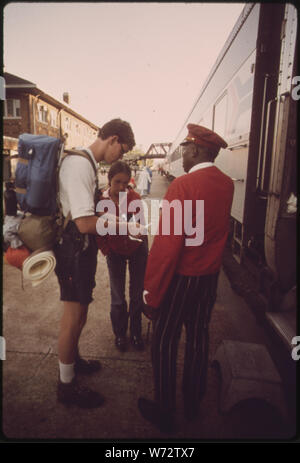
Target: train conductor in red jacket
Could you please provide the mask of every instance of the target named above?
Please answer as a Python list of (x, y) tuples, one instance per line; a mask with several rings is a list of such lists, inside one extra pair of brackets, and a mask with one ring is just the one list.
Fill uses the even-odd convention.
[[(145, 316), (154, 321), (151, 356), (154, 376), (155, 401), (139, 397), (138, 406), (142, 416), (164, 432), (173, 432), (175, 425), (176, 366), (178, 344), (183, 324), (186, 330), (186, 343), (182, 387), (185, 415), (186, 419), (191, 420), (197, 417), (200, 400), (204, 397), (208, 364), (208, 331), (211, 312), (215, 302), (218, 278), (223, 252), (229, 229), (229, 221), (234, 189), (233, 181), (213, 164), (221, 148), (226, 148), (227, 144), (218, 134), (204, 127), (189, 123), (187, 136), (181, 144), (183, 148), (182, 157), (184, 170), (187, 174), (179, 177), (172, 182), (164, 198), (158, 231), (155, 237), (149, 254), (144, 283)], [(169, 217), (170, 222), (169, 233), (164, 233), (163, 222), (165, 217)], [(177, 208), (170, 207), (170, 203), (175, 200)], [(182, 207), (182, 214), (178, 213), (178, 202)], [(180, 223), (182, 232), (177, 231)]]

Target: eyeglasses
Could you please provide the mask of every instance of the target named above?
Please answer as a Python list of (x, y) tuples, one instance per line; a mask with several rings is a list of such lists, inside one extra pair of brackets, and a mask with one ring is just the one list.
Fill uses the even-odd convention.
[(126, 148), (127, 148), (126, 150), (121, 142), (119, 142), (119, 143), (121, 147), (121, 153), (120, 153), (122, 157), (128, 150), (127, 146)]

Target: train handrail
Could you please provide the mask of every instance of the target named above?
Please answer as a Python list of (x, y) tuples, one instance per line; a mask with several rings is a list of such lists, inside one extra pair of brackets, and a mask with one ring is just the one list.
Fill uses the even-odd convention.
[(277, 97), (268, 102), (267, 107), (266, 125), (265, 134), (264, 147), (262, 159), (262, 164), (259, 181), (261, 190), (264, 190), (265, 170), (266, 166), (266, 158), (268, 145), (268, 141), (269, 129), (270, 119), (271, 107), (273, 103), (277, 101)]
[(226, 148), (231, 151), (233, 151), (241, 148), (245, 148), (249, 146), (249, 144), (247, 143), (240, 143), (242, 144), (235, 145), (231, 147)]
[[(276, 148), (279, 130), (278, 128), (279, 124), (280, 108), (281, 103), (285, 103), (288, 97), (292, 96), (291, 95), (290, 91), (286, 91), (275, 98), (278, 104), (276, 110), (275, 122), (274, 129), (274, 133), (272, 149), (272, 158), (276, 159), (275, 156), (276, 152)], [(280, 192), (276, 191), (276, 187), (274, 188), (270, 185), (269, 184), (268, 191), (268, 195), (272, 195), (275, 196), (280, 197)], [(274, 174), (275, 165), (273, 162), (271, 173), (271, 178), (273, 178)], [(274, 142), (275, 139), (275, 144)]]
[(265, 114), (266, 100), (267, 82), (270, 76), (269, 74), (265, 74), (264, 83), (263, 97), (262, 112), (262, 116), (261, 120), (262, 120), (261, 124), (260, 133), (259, 147), (258, 162), (257, 166), (258, 166), (257, 170), (256, 185), (256, 189), (258, 189), (260, 181), (261, 175), (261, 164), (262, 152), (263, 138), (264, 124)]
[[(289, 97), (291, 92), (287, 91), (283, 93), (268, 101), (267, 106), (267, 112), (265, 129), (265, 133), (264, 148), (262, 158), (260, 152), (259, 159), (259, 164), (258, 168), (259, 170), (259, 174), (257, 178), (256, 188), (264, 192), (264, 183), (265, 177), (266, 161), (268, 145), (269, 126), (270, 122), (271, 107), (273, 103), (284, 100), (288, 95)], [(272, 139), (277, 138), (278, 128), (278, 119), (276, 122), (276, 129), (274, 126), (274, 132), (276, 135)], [(260, 164), (262, 160), (262, 166)]]

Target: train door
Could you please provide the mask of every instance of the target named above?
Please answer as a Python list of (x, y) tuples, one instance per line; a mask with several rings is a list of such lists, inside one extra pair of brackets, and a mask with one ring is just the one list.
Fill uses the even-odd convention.
[(272, 153), (271, 140), (275, 122), (275, 106), (271, 103), (277, 95), (278, 77), (280, 61), (281, 35), (281, 30), (284, 13), (284, 4), (261, 4), (256, 49), (253, 96), (246, 180), (243, 225), (243, 245), (242, 254), (243, 262), (253, 274), (259, 277), (261, 270), (266, 265), (264, 244), (266, 216), (268, 197), (267, 191), (270, 178)]
[(245, 249), (245, 264), (258, 263), (260, 285), (259, 290), (265, 296), (269, 318), (287, 343), (291, 343), (291, 335), (296, 333), (296, 290), (296, 188), (296, 147), (297, 143), (296, 102), (292, 97), (293, 88), (292, 83), (296, 67), (296, 55), (297, 12), (294, 6), (290, 4), (269, 5), (265, 4), (262, 8), (259, 37), (258, 37), (255, 85), (251, 130), (245, 208), (245, 231), (247, 235), (248, 245)]
[(297, 167), (297, 101), (293, 96), (293, 78), (297, 71), (297, 53), (296, 49), (297, 37), (297, 11), (293, 5), (287, 4), (285, 8), (281, 32), (281, 48), (277, 92), (276, 97), (269, 103), (275, 105), (275, 117), (271, 148), (272, 152), (269, 185), (268, 183), (265, 234), (265, 257), (268, 271), (271, 275), (272, 281), (269, 292), (269, 304), (267, 318), (286, 344), (290, 347), (293, 338), (296, 334), (296, 319), (297, 303), (296, 290), (297, 278), (296, 274), (297, 242)]

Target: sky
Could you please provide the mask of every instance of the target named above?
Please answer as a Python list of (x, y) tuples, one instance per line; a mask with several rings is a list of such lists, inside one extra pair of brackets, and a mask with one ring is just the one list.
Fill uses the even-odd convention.
[(4, 29), (4, 70), (37, 84), (38, 88), (61, 101), (64, 92), (70, 93), (70, 107), (99, 127), (112, 118), (119, 117), (130, 122), (134, 132), (137, 146), (146, 151), (152, 143), (173, 142), (191, 109), (211, 69), (243, 8), (244, 3), (160, 3), (153, 2), (108, 3), (104, 2), (84, 3), (12, 3), (5, 6), (3, 13)]

